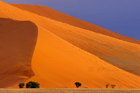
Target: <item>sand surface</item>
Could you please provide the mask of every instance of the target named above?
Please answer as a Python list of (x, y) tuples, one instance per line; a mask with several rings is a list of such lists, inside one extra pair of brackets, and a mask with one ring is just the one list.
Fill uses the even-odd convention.
[(44, 6), (29, 5), (25, 5), (7, 4), (1, 1), (0, 2), (0, 52), (0, 67), (0, 87), (18, 88), (18, 83), (22, 82), (35, 81), (40, 83), (40, 88), (75, 88), (74, 83), (78, 81), (82, 83), (81, 88), (105, 88), (106, 84), (112, 84), (116, 85), (115, 88), (136, 88), (140, 87), (140, 41), (129, 38), (112, 32), (97, 26), (69, 16), (56, 11), (51, 9)]
[(74, 88), (52, 88), (48, 89), (50, 88), (46, 89), (16, 89), (12, 88), (14, 89), (0, 89), (0, 93), (139, 93), (140, 91), (140, 89), (130, 89), (132, 88), (128, 89), (129, 88), (123, 89), (109, 89), (101, 88), (103, 89), (97, 88), (82, 88), (78, 89)]

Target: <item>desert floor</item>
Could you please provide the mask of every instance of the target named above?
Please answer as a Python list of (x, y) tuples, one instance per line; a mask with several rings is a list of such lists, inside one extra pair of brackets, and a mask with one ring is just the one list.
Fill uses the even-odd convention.
[(0, 88), (0, 93), (140, 93), (140, 89), (138, 88), (128, 88), (130, 89), (126, 88), (121, 88), (123, 89), (119, 88), (113, 88), (115, 89), (110, 88), (106, 89), (107, 88), (93, 88), (95, 89), (91, 88), (77, 88), (79, 89), (75, 88), (54, 88), (42, 89), (44, 88), (38, 89), (16, 89), (18, 88), (14, 89), (2, 88), (1, 90)]

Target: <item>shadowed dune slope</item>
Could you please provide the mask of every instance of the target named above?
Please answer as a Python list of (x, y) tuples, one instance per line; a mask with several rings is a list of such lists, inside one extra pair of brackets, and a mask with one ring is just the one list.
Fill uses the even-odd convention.
[[(58, 15), (62, 13), (59, 13), (47, 8), (48, 10), (44, 7), (45, 10), (50, 12), (47, 14), (51, 17), (48, 17), (40, 11), (41, 14), (32, 13), (26, 10), (26, 11), (0, 1), (0, 17), (6, 18), (10, 18), (16, 20), (28, 20), (34, 22), (37, 26), (38, 30), (36, 46), (32, 58), (30, 55), (31, 61), (31, 69), (34, 74), (30, 73), (31, 78), (24, 82), (35, 81), (40, 83), (41, 88), (67, 88), (65, 87), (71, 88), (75, 87), (74, 83), (78, 81), (82, 83), (82, 88), (88, 87), (91, 88), (105, 88), (105, 84), (115, 84), (118, 89), (118, 87), (125, 88), (136, 88), (140, 87), (140, 77), (138, 76), (140, 73), (138, 72), (140, 68), (139, 58), (140, 54), (139, 44), (135, 42), (135, 40), (131, 39), (130, 40), (126, 37), (121, 37), (127, 38), (129, 42), (126, 40), (121, 40), (117, 38), (113, 37), (113, 33), (117, 37), (121, 36), (110, 31), (104, 30), (99, 27), (70, 17), (62, 15)], [(31, 26), (27, 27), (32, 32), (36, 32)], [(13, 87), (18, 87), (17, 84), (24, 81), (20, 80), (15, 86), (10, 85)], [(34, 9), (38, 11), (38, 6), (34, 6)], [(23, 59), (26, 59), (26, 57), (30, 57), (27, 54), (25, 58), (23, 55)], [(18, 26), (10, 25), (15, 28), (18, 28)], [(28, 50), (24, 50), (23, 53), (25, 52), (28, 53)], [(25, 48), (20, 49), (16, 51), (21, 51)], [(11, 76), (8, 74), (11, 79), (15, 75)], [(87, 25), (89, 29), (84, 29)], [(28, 40), (34, 36), (29, 36)], [(59, 19), (53, 19), (54, 16)], [(8, 68), (4, 68), (9, 72)], [(64, 22), (63, 19), (59, 17), (64, 17)], [(21, 27), (21, 30), (26, 29)], [(27, 75), (21, 74), (25, 77)], [(13, 31), (11, 28), (9, 31)], [(30, 66), (24, 66), (25, 68)], [(79, 26), (81, 22), (81, 27)], [(104, 31), (102, 33), (99, 31)], [(53, 14), (52, 16), (51, 10)], [(133, 43), (131, 42), (129, 41), (133, 41)], [(9, 58), (11, 57), (7, 57), (7, 59)], [(94, 29), (96, 30), (89, 30)], [(1, 74), (4, 75), (5, 73)], [(105, 33), (107, 34), (102, 34)], [(17, 79), (12, 79), (15, 80)]]
[(9, 19), (1, 18), (0, 19), (0, 87), (7, 87), (11, 85), (15, 84), (22, 80), (26, 80), (33, 76), (34, 74), (31, 68), (31, 63), (32, 57), (34, 50), (37, 38), (37, 28), (35, 24), (31, 22), (27, 21), (17, 21)]

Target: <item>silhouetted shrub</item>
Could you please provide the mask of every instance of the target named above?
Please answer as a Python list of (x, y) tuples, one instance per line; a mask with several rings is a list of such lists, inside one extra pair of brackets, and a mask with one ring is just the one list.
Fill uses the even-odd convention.
[(79, 88), (80, 85), (81, 87), (81, 83), (79, 82), (75, 82), (76, 87)]
[(23, 88), (24, 87), (24, 83), (19, 83), (19, 88)]
[(111, 85), (113, 89), (115, 86), (115, 85)]
[(26, 88), (31, 88), (32, 84), (28, 82), (27, 84), (26, 82)]
[(26, 88), (39, 88), (39, 83), (31, 81), (26, 84)]
[(108, 88), (109, 84), (108, 85), (107, 83), (106, 88)]

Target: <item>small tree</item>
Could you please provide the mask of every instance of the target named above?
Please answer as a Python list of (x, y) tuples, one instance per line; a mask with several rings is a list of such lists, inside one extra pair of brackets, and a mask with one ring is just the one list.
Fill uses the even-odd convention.
[(19, 88), (23, 88), (24, 87), (24, 83), (19, 83)]
[(109, 84), (108, 85), (107, 83), (106, 88), (108, 88)]
[(31, 88), (32, 84), (28, 82), (27, 84), (26, 82), (26, 88)]
[(115, 85), (111, 85), (113, 89), (115, 86)]
[(27, 83), (26, 86), (28, 88), (39, 88), (39, 83), (31, 81)]
[(79, 88), (80, 85), (81, 87), (81, 83), (77, 82), (75, 82), (76, 87)]

